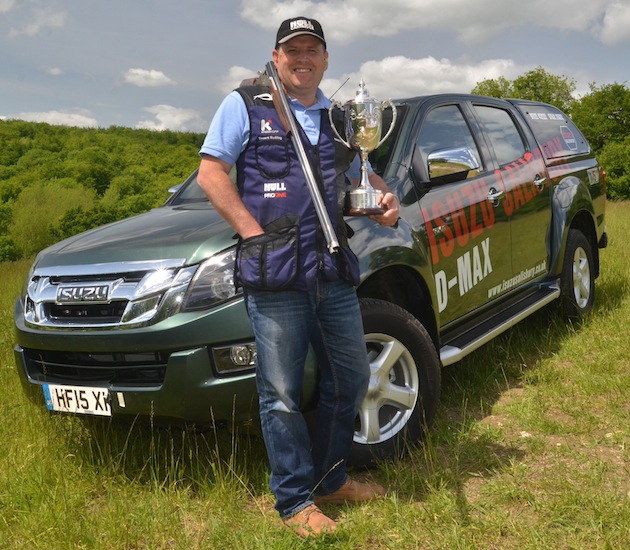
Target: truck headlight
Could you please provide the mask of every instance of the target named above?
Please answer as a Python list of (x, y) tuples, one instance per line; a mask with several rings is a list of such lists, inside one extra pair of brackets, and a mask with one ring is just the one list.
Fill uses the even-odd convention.
[(235, 288), (233, 275), (236, 252), (234, 247), (222, 253), (217, 254), (202, 263), (197, 270), (184, 297), (182, 311), (206, 309), (237, 296), (237, 292)]

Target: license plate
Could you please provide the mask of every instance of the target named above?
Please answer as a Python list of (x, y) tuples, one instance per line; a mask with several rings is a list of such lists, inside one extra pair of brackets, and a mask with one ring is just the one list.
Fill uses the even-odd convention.
[(111, 416), (111, 407), (110, 403), (109, 392), (107, 388), (44, 384), (43, 389), (47, 408), (52, 411), (68, 412), (82, 414), (105, 416)]

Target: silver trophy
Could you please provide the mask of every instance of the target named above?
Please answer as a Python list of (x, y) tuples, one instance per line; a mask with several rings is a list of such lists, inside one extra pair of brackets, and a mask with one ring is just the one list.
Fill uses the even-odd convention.
[[(379, 198), (382, 193), (373, 188), (368, 179), (367, 161), (369, 153), (376, 149), (388, 138), (395, 126), (397, 113), (396, 107), (389, 99), (383, 102), (370, 98), (362, 79), (354, 100), (349, 100), (343, 105), (338, 101), (333, 101), (329, 110), (329, 117), (333, 131), (337, 137), (346, 147), (359, 151), (361, 158), (361, 178), (359, 186), (347, 193), (345, 213), (352, 216), (358, 216), (376, 214), (381, 214), (385, 211), (379, 204)], [(344, 111), (344, 122), (346, 139), (342, 138), (335, 127), (332, 114), (335, 107)], [(382, 112), (387, 106), (391, 108), (393, 113), (392, 120), (386, 135), (381, 139), (382, 127)]]

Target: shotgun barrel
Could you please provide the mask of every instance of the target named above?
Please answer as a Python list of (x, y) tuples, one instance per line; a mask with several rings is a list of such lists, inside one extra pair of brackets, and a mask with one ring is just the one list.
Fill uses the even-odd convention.
[(333, 254), (339, 251), (339, 244), (315, 178), (311, 164), (299, 135), (299, 129), (291, 110), (273, 61), (269, 61), (266, 66), (266, 72), (269, 77), (274, 104), (297, 152), (298, 156), (315, 209), (318, 218), (323, 230), (329, 252)]

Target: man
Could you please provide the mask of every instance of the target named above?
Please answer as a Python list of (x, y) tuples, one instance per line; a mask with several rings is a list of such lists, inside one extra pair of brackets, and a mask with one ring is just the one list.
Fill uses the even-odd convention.
[[(347, 476), (345, 466), (352, 443), (356, 414), (366, 392), (370, 374), (356, 289), (359, 273), (357, 259), (348, 247), (341, 207), (345, 186), (345, 172), (350, 166), (353, 154), (335, 142), (326, 111), (331, 104), (318, 87), (329, 62), (323, 30), (317, 20), (301, 17), (285, 20), (278, 29), (273, 59), (293, 113), (304, 132), (300, 136), (321, 186), (322, 197), (341, 247), (334, 255), (328, 251), (295, 148), (287, 136), (271, 99), (269, 87), (245, 85), (227, 96), (214, 117), (200, 152), (199, 184), (219, 212), (240, 236), (235, 273), (236, 282), (244, 287), (246, 304), (254, 331), (257, 348), (257, 385), (262, 429), (271, 468), (270, 483), (281, 519), (301, 536), (333, 531), (337, 523), (322, 513), (317, 504), (332, 502), (360, 502), (385, 493), (381, 486), (355, 482)], [(312, 442), (299, 406), (305, 359), (311, 343), (321, 367), (320, 393)], [(398, 220), (399, 202), (379, 176), (370, 172), (370, 183), (383, 193), (381, 203), (385, 213), (370, 217), (382, 225), (391, 226)], [(349, 175), (354, 186), (358, 183), (359, 162), (356, 156)], [(237, 168), (237, 188), (228, 176), (233, 166)]]

